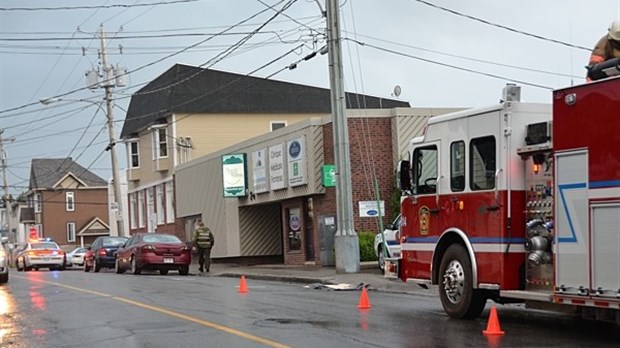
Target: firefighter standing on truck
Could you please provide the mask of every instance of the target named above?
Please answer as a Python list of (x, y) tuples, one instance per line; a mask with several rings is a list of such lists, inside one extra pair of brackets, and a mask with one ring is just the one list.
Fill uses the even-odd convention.
[(602, 37), (597, 43), (592, 51), (589, 61), (589, 65), (594, 65), (615, 58), (620, 58), (620, 20), (616, 20), (611, 23), (608, 29), (608, 34)]

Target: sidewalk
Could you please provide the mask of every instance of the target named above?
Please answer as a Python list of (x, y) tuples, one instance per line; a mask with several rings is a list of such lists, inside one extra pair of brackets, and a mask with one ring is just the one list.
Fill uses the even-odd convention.
[(424, 289), (414, 284), (408, 284), (399, 279), (389, 279), (384, 277), (376, 262), (364, 262), (360, 264), (360, 273), (337, 274), (335, 267), (327, 267), (314, 265), (300, 266), (290, 266), (279, 264), (256, 265), (248, 266), (231, 263), (215, 263), (211, 262), (210, 272), (201, 274), (196, 263), (190, 264), (190, 275), (211, 277), (215, 276), (239, 278), (244, 275), (246, 279), (257, 279), (319, 285), (329, 285), (348, 284), (354, 287), (361, 284), (370, 290), (400, 293), (408, 293), (420, 295), (433, 296), (437, 295), (436, 289)]

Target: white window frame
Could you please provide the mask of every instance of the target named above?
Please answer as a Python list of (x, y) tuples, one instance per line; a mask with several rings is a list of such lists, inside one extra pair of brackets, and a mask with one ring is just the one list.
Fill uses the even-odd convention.
[(71, 191), (65, 193), (66, 210), (67, 212), (71, 212), (75, 211), (75, 205), (76, 207), (75, 198), (75, 193)]
[(75, 222), (68, 222), (67, 225), (67, 242), (75, 242), (76, 240), (76, 226)]
[(136, 193), (133, 193), (129, 195), (130, 203), (130, 227), (133, 229), (137, 228), (137, 200)]
[(42, 204), (41, 193), (35, 193), (33, 198), (34, 198), (33, 204), (34, 206), (34, 212), (37, 213), (41, 213), (42, 211)]
[[(152, 157), (154, 161), (161, 158), (168, 158), (168, 139), (167, 128), (164, 126), (160, 127), (153, 127), (152, 134)], [(164, 150), (165, 154), (162, 154), (162, 150)]]
[[(133, 169), (140, 168), (140, 157), (139, 142), (137, 141), (132, 141), (127, 143), (127, 149), (128, 153), (127, 155), (129, 168)], [(134, 166), (133, 160), (135, 156), (136, 160), (137, 158), (137, 165)], [(135, 153), (133, 147), (135, 144)]]
[(138, 215), (138, 227), (141, 228), (145, 227), (144, 213), (145, 201), (145, 192), (143, 191), (139, 191), (138, 194), (138, 211), (137, 209)]
[[(287, 121), (270, 121), (270, 131), (272, 132), (278, 129), (280, 129), (286, 127), (287, 127)], [(283, 124), (283, 126), (278, 128), (274, 129), (274, 125), (281, 125), (279, 124)]]
[(157, 225), (161, 225), (165, 224), (165, 211), (164, 209), (165, 205), (164, 188), (164, 184), (160, 184), (155, 187), (156, 193), (156, 205)]
[(174, 199), (174, 189), (173, 182), (167, 182), (166, 184), (165, 182), (166, 190), (165, 194), (166, 204), (166, 222), (169, 223), (173, 223), (175, 222)]

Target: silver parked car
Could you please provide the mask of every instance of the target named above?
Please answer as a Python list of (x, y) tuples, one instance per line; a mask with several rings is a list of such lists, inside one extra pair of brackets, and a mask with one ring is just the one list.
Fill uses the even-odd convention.
[(9, 256), (5, 246), (8, 241), (8, 237), (1, 237), (0, 252), (0, 284), (7, 283), (9, 279)]
[(77, 247), (66, 254), (66, 265), (67, 267), (78, 266), (83, 266), (84, 264), (84, 257), (88, 249), (83, 247)]

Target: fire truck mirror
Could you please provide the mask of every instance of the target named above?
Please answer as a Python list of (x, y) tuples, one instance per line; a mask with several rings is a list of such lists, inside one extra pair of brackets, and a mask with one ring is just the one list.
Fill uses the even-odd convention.
[(410, 162), (406, 160), (399, 161), (397, 172), (398, 181), (397, 184), (398, 188), (402, 191), (411, 191), (412, 188), (410, 171), (411, 169)]

